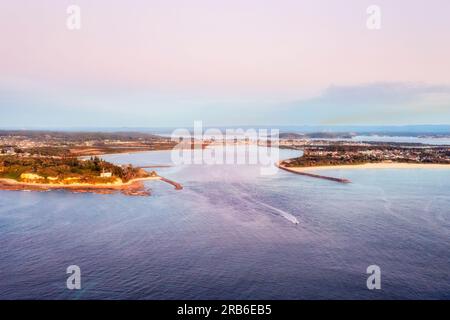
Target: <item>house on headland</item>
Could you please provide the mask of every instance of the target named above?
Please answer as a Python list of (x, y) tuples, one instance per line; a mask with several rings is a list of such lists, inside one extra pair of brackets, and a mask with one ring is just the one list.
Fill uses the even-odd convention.
[(104, 178), (108, 178), (112, 177), (112, 172), (107, 172), (104, 170), (103, 170), (100, 175), (100, 177)]

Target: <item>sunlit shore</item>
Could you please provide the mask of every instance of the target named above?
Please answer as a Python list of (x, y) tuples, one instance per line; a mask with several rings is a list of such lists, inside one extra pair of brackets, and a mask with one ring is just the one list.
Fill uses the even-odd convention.
[(43, 183), (23, 182), (12, 179), (0, 178), (0, 183), (3, 183), (13, 185), (32, 186), (36, 187), (55, 188), (77, 188), (81, 187), (86, 188), (84, 187), (91, 188), (119, 188), (126, 187), (141, 181), (152, 180), (160, 180), (162, 177), (157, 176), (155, 177), (148, 177), (132, 179), (126, 182), (122, 182), (119, 178), (117, 181), (109, 183)]
[(346, 165), (324, 166), (298, 167), (290, 167), (288, 168), (295, 171), (318, 170), (330, 170), (353, 169), (450, 169), (450, 164), (414, 163), (401, 163), (392, 162), (388, 163), (371, 163), (352, 165)]
[(120, 193), (131, 196), (148, 196), (151, 194), (150, 190), (146, 189), (142, 181), (151, 180), (162, 180), (162, 177), (158, 176), (154, 177), (137, 178), (126, 182), (118, 181), (111, 183), (100, 183), (96, 184), (92, 183), (70, 183), (66, 184), (62, 183), (44, 183), (22, 182), (12, 179), (0, 178), (0, 190), (19, 191), (37, 191), (64, 190), (76, 193), (90, 193), (105, 194)]
[(151, 194), (149, 189), (145, 189), (144, 181), (153, 180), (158, 180), (170, 184), (177, 190), (181, 190), (184, 188), (181, 184), (169, 179), (159, 176), (153, 176), (151, 177), (145, 177), (132, 179), (126, 182), (122, 182), (119, 178), (116, 182), (108, 183), (43, 183), (23, 182), (12, 179), (0, 178), (0, 190), (19, 191), (40, 191), (61, 190), (65, 190), (78, 193), (88, 193), (108, 194), (120, 192), (126, 195), (135, 196), (148, 196)]

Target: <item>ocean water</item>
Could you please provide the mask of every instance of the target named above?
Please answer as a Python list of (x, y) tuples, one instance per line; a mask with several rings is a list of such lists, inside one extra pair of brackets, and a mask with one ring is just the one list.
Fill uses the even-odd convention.
[[(352, 184), (343, 184), (296, 175), (281, 170), (274, 175), (261, 175), (258, 166), (236, 165), (184, 165), (155, 170), (160, 174), (183, 184), (184, 189), (180, 191), (161, 181), (149, 181), (145, 183), (152, 191), (152, 197), (132, 197), (121, 195), (76, 194), (60, 191), (39, 193), (0, 191), (0, 299), (384, 299), (450, 299), (450, 170), (434, 169), (330, 170), (325, 174), (352, 179)], [(149, 152), (143, 153), (104, 156), (109, 161), (142, 165), (170, 163), (170, 152)], [(79, 265), (82, 275), (82, 290), (66, 290), (66, 268), (70, 265)], [(366, 269), (370, 264), (381, 267), (382, 290), (368, 290)], [(281, 159), (296, 156), (295, 151), (281, 150)]]

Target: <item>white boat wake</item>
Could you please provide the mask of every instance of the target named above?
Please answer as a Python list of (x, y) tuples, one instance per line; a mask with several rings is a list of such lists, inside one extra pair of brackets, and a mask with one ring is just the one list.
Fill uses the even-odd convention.
[(272, 210), (278, 213), (283, 217), (291, 222), (295, 224), (299, 224), (299, 222), (297, 218), (291, 214), (282, 210), (264, 203), (260, 202), (259, 203), (259, 204)]
[(286, 219), (294, 224), (299, 224), (298, 219), (293, 215), (287, 212), (280, 209), (267, 204), (254, 197), (242, 184), (232, 184), (228, 191), (232, 193), (243, 201), (257, 205), (260, 205), (267, 208)]

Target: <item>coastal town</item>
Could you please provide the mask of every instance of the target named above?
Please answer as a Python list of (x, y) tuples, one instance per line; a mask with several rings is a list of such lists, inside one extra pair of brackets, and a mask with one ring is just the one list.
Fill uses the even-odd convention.
[(346, 144), (334, 143), (315, 143), (302, 148), (304, 153), (302, 157), (285, 161), (286, 166), (301, 166), (305, 167), (320, 166), (345, 165), (351, 165), (368, 163), (393, 162), (403, 163), (434, 164), (450, 164), (450, 146), (408, 146), (397, 144), (363, 144), (359, 143), (355, 144), (345, 143)]
[[(150, 191), (146, 189), (141, 181), (155, 179), (169, 183), (178, 190), (182, 189), (181, 184), (159, 176), (155, 171), (146, 171), (155, 166), (134, 167), (130, 165), (116, 165), (105, 161), (98, 156), (105, 154), (152, 151), (153, 150), (171, 150), (178, 144), (169, 138), (146, 133), (128, 132), (61, 132), (39, 131), (0, 131), (0, 188), (8, 190), (21, 190), (25, 189), (44, 190), (61, 188), (81, 192), (94, 191), (98, 193), (108, 193), (119, 190), (128, 195), (149, 195)], [(373, 164), (381, 164), (450, 165), (450, 145), (431, 145), (415, 143), (398, 143), (354, 141), (346, 139), (346, 133), (338, 136), (345, 140), (335, 139), (336, 135), (327, 139), (331, 135), (319, 134), (309, 135), (323, 138), (313, 138), (302, 135), (285, 133), (281, 135), (281, 139), (272, 138), (253, 140), (244, 137), (221, 141), (208, 139), (184, 141), (185, 148), (191, 148), (198, 144), (202, 148), (220, 145), (242, 145), (275, 146), (288, 149), (301, 150), (303, 154), (298, 158), (280, 160), (278, 167), (290, 172), (347, 183), (348, 179), (321, 176), (303, 171), (309, 168), (344, 167)]]
[(46, 156), (58, 158), (66, 156), (87, 156), (104, 154), (133, 152), (157, 150), (171, 150), (176, 144), (169, 138), (146, 133), (128, 132), (74, 132), (52, 131), (12, 130), (0, 130), (0, 155), (15, 155), (27, 157), (32, 156)]
[(334, 177), (315, 173), (308, 171), (312, 169), (346, 169), (350, 168), (355, 169), (360, 168), (365, 169), (398, 168), (396, 169), (407, 168), (411, 169), (418, 168), (450, 168), (450, 145), (429, 145), (417, 143), (377, 142), (366, 142), (362, 141), (306, 139), (294, 134), (289, 134), (279, 141), (280, 148), (294, 149), (302, 151), (302, 156), (297, 158), (281, 160), (277, 165), (280, 169), (296, 174), (300, 175), (343, 183), (350, 183), (350, 179)]

